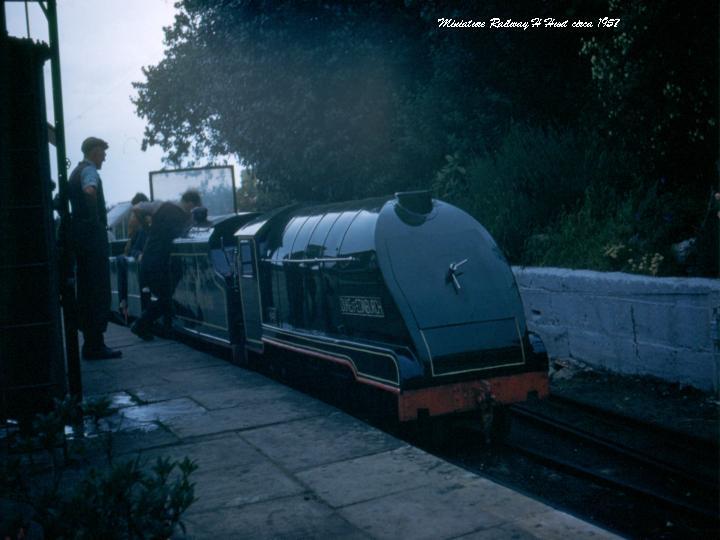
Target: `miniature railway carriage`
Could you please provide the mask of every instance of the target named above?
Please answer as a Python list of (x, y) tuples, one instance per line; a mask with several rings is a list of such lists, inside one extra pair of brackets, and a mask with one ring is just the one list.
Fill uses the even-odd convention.
[(239, 250), (238, 274), (241, 293), (246, 350), (264, 354), (268, 347), (285, 349), (345, 367), (359, 384), (369, 385), (396, 396), (398, 417), (400, 421), (475, 410), (488, 401), (510, 403), (548, 394), (547, 356), (538, 338), (527, 332), (521, 300), (511, 269), (493, 239), (479, 223), (458, 208), (431, 198), (428, 192), (409, 192), (388, 198), (325, 206), (286, 208), (258, 218), (236, 232)]
[(139, 274), (139, 262), (133, 257), (123, 257), (121, 254), (125, 241), (120, 242), (113, 242), (111, 246), (112, 253), (118, 253), (110, 257), (111, 295), (111, 312), (121, 315), (121, 304), (124, 300), (128, 315), (138, 317), (142, 311), (141, 291), (138, 278)]
[[(242, 225), (257, 215), (253, 213), (242, 213), (210, 218), (207, 222), (192, 227), (185, 236), (174, 241), (167, 275), (174, 288), (173, 300), (174, 314), (172, 322), (173, 329), (224, 346), (229, 346), (243, 340), (243, 332), (240, 299), (236, 283), (235, 262), (237, 255), (237, 249), (233, 233)], [(119, 310), (121, 284), (123, 276), (127, 283), (127, 312), (130, 317), (137, 318), (142, 313), (143, 303), (139, 279), (139, 263), (132, 257), (125, 257), (125, 265), (119, 262), (119, 256), (110, 257), (112, 300), (112, 310)]]

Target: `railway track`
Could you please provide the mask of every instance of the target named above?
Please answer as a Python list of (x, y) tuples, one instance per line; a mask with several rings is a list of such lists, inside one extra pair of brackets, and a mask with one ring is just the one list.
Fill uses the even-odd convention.
[(717, 490), (720, 479), (720, 450), (716, 442), (683, 431), (672, 429), (625, 415), (606, 409), (600, 408), (560, 395), (552, 395), (547, 402), (548, 406), (571, 411), (577, 415), (572, 421), (575, 428), (591, 437), (594, 433), (599, 444), (605, 444), (629, 455), (633, 455), (639, 460), (670, 472), (686, 476), (690, 481)]
[(716, 534), (720, 527), (718, 516), (718, 456), (717, 447), (708, 442), (692, 436), (662, 429), (656, 426), (560, 397), (553, 397), (542, 402), (511, 406), (512, 426), (504, 445), (544, 465), (630, 495), (639, 504), (659, 507), (669, 523), (680, 524), (692, 532), (711, 532)]

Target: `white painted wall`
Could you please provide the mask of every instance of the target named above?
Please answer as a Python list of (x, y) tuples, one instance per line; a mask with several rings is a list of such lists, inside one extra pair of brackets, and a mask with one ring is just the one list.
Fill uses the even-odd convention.
[(571, 358), (619, 373), (652, 375), (666, 380), (694, 386), (706, 390), (719, 390), (720, 363), (720, 280), (695, 278), (658, 278), (619, 273), (611, 273), (553, 268), (531, 268), (513, 267), (524, 304), (528, 326), (543, 338), (551, 358)]

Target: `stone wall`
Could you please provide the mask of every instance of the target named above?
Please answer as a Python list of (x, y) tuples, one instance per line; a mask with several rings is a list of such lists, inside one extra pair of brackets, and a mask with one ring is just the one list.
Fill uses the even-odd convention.
[(620, 273), (609, 273), (551, 268), (529, 268), (513, 267), (523, 300), (529, 328), (543, 338), (551, 358), (571, 358), (619, 373), (652, 375), (666, 380), (694, 386), (706, 390), (718, 390), (718, 378), (720, 374), (719, 329), (720, 315), (720, 280), (693, 278), (658, 278)]

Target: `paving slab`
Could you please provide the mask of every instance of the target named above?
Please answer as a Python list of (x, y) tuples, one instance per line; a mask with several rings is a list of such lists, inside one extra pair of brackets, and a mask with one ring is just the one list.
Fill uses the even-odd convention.
[[(123, 359), (102, 361), (103, 369), (96, 368), (91, 371), (83, 372), (83, 386), (86, 397), (90, 395), (101, 395), (126, 390), (137, 385), (140, 380), (143, 384), (156, 385), (165, 384), (162, 369), (149, 367), (143, 368), (134, 365), (130, 366)], [(93, 361), (93, 363), (100, 363), (100, 361)], [(114, 367), (110, 362), (116, 363)]]
[(466, 535), (459, 536), (455, 540), (537, 540), (538, 537), (513, 524), (506, 524), (498, 526), (479, 530)]
[(340, 507), (385, 496), (389, 494), (405, 491), (426, 485), (446, 485), (477, 479), (477, 476), (452, 465), (419, 449), (403, 444), (400, 448), (331, 464), (300, 472), (297, 476), (331, 506)]
[[(483, 534), (491, 534), (498, 538), (510, 538), (513, 534), (503, 535), (512, 531), (519, 534), (518, 538), (615, 538), (615, 536), (537, 501), (527, 498), (484, 478), (467, 478), (463, 481), (437, 482), (412, 490), (401, 492), (341, 508), (339, 512), (348, 520), (375, 538), (423, 538), (432, 539), (461, 537), (465, 536), (483, 538)], [(377, 515), (383, 515), (383, 522), (378, 522)], [(499, 531), (487, 532), (501, 527), (507, 527)]]
[[(208, 355), (198, 351), (191, 351), (195, 354), (188, 354), (187, 347), (180, 345), (177, 348), (165, 347), (161, 349), (154, 349), (148, 352), (152, 355), (152, 364), (154, 367), (170, 369), (174, 372), (178, 372), (185, 369), (191, 369), (227, 366), (227, 362), (219, 358), (209, 357)], [(145, 359), (134, 361), (140, 367), (148, 361)]]
[(125, 353), (124, 358), (126, 359), (130, 356), (126, 353), (131, 353), (137, 351), (144, 351), (142, 355), (135, 357), (136, 361), (140, 361), (151, 353), (155, 356), (161, 354), (163, 349), (170, 349), (182, 347), (184, 345), (173, 340), (156, 338), (152, 341), (146, 342), (141, 340), (132, 334), (118, 338), (111, 336), (106, 333), (105, 343), (114, 348), (122, 349)]
[(216, 365), (202, 366), (189, 370), (180, 370), (172, 369), (172, 366), (166, 366), (163, 375), (163, 379), (170, 383), (174, 383), (185, 384), (189, 379), (199, 387), (206, 388), (210, 385), (213, 385), (213, 389), (217, 389), (218, 383), (226, 383), (229, 388), (237, 388), (239, 384), (244, 384), (249, 377), (251, 383), (244, 386), (255, 384), (255, 378), (246, 376), (246, 370), (241, 370), (227, 362), (222, 365)]
[[(214, 400), (226, 398), (230, 396), (242, 396), (245, 390), (269, 383), (265, 378), (249, 372), (244, 372), (248, 375), (240, 379), (226, 379), (221, 376), (221, 371), (214, 375), (207, 373), (207, 369), (183, 369), (176, 372), (185, 374), (181, 380), (169, 381), (165, 378), (144, 380), (138, 378), (124, 389), (141, 401), (150, 403), (183, 397), (191, 397), (197, 400), (202, 395), (206, 402), (201, 404), (208, 409), (223, 408), (223, 406), (216, 406)], [(165, 368), (170, 370), (175, 368)]]
[(160, 425), (155, 425), (146, 429), (129, 429), (113, 434), (113, 444), (114, 454), (120, 456), (151, 448), (167, 446), (179, 443), (178, 437)]
[(258, 451), (234, 433), (226, 434), (192, 442), (155, 449), (141, 453), (141, 460), (149, 466), (161, 457), (177, 460), (188, 458), (195, 462), (198, 468), (191, 478), (195, 486), (195, 494), (198, 499), (188, 511), (188, 515), (255, 503), (304, 493), (308, 490), (295, 479), (269, 461)]
[(274, 461), (290, 471), (298, 471), (368, 455), (374, 452), (381, 452), (405, 446), (401, 441), (358, 420), (338, 412), (333, 412), (329, 415), (299, 420), (242, 432), (241, 437), (248, 441)]
[(165, 447), (148, 450), (141, 453), (141, 458), (147, 462), (153, 462), (161, 456), (175, 460), (181, 460), (186, 457), (194, 461), (198, 466), (198, 471), (209, 472), (221, 471), (245, 464), (257, 462), (263, 458), (256, 449), (240, 438), (237, 433), (231, 432), (178, 443), (169, 447)]
[(214, 471), (198, 471), (192, 475), (192, 479), (195, 484), (197, 500), (188, 511), (188, 515), (206, 511), (215, 511), (225, 508), (239, 506), (301, 494), (308, 490), (290, 476), (286, 474), (267, 460), (259, 460), (223, 470), (222, 472)]
[(487, 511), (474, 497), (477, 491), (468, 486), (442, 487), (428, 485), (419, 488), (371, 500), (344, 508), (339, 511), (347, 520), (374, 538), (385, 539), (411, 538), (419, 540), (425, 539), (430, 540), (453, 538), (481, 528), (488, 528), (505, 524), (506, 520)]
[(530, 498), (518, 495), (515, 491), (484, 478), (476, 477), (465, 485), (465, 491), (472, 500), (486, 510), (508, 522), (514, 522), (550, 511), (555, 513), (555, 510), (540, 502)]
[(129, 407), (133, 407), (140, 404), (136, 397), (126, 391), (120, 391), (102, 396), (110, 399), (111, 405), (113, 407), (120, 410)]
[(240, 368), (185, 345), (159, 339), (145, 344), (120, 326), (110, 326), (106, 341), (125, 352), (121, 360), (83, 362), (85, 395), (109, 397), (119, 410), (111, 422), (118, 423), (113, 446), (116, 456), (139, 457), (147, 468), (160, 456), (178, 460), (188, 457), (199, 466), (191, 476), (198, 499), (185, 514), (186, 534), (177, 537), (190, 539), (221, 538), (468, 538), (610, 538), (611, 534), (421, 451), (330, 406), (258, 374)]
[(203, 413), (174, 418), (166, 422), (167, 427), (180, 438), (198, 436), (229, 431), (234, 431), (286, 422), (297, 419), (317, 416), (327, 414), (330, 408), (326, 405), (315, 401), (303, 401), (279, 400), (266, 403), (264, 407), (251, 403), (232, 408), (213, 410)]
[(548, 511), (543, 513), (530, 516), (521, 519), (516, 522), (517, 526), (539, 538), (553, 540), (562, 540), (570, 538), (579, 540), (590, 539), (595, 539), (618, 538), (611, 533), (598, 528), (577, 518), (560, 511)]
[(149, 404), (174, 399), (191, 396), (199, 389), (190, 383), (181, 385), (175, 384), (168, 384), (167, 381), (157, 381), (146, 384), (139, 381), (124, 390), (135, 397), (139, 402)]
[(194, 414), (201, 414), (207, 411), (206, 409), (190, 398), (181, 398), (164, 401), (146, 405), (137, 405), (123, 408), (119, 413), (125, 421), (131, 421), (139, 424), (166, 423), (176, 418)]
[(191, 515), (185, 520), (188, 530), (187, 539), (221, 538), (262, 540), (271, 539), (331, 539), (368, 540), (372, 538), (349, 523), (331, 509), (307, 495), (275, 500), (236, 508), (224, 509), (218, 511)]
[(269, 379), (259, 377), (244, 377), (229, 388), (215, 386), (207, 391), (203, 389), (192, 392), (194, 399), (208, 410), (216, 410), (230, 408), (264, 405), (275, 400), (302, 399), (302, 395), (289, 388), (277, 384)]

